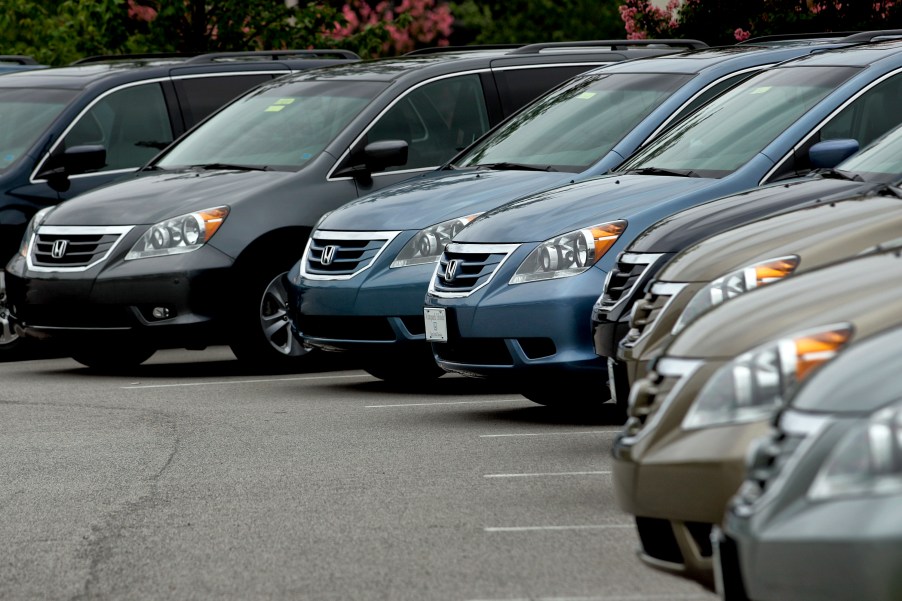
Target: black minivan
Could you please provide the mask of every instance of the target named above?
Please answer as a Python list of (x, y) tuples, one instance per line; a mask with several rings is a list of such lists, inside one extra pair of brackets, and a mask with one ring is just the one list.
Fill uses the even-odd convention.
[[(356, 54), (343, 50), (288, 50), (284, 51), (218, 53), (191, 56), (137, 55), (90, 57), (67, 67), (41, 69), (30, 57), (0, 56), (18, 71), (4, 74), (0, 81), (0, 263), (5, 263), (16, 251), (29, 219), (38, 211), (135, 171), (162, 149), (223, 104), (259, 84), (296, 71), (360, 60)], [(18, 340), (7, 313), (3, 277), (0, 271), (0, 358), (8, 354)]]

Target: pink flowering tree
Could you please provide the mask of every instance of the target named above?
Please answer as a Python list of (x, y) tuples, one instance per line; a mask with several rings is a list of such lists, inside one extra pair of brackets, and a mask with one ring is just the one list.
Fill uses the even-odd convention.
[(448, 5), (431, 0), (401, 0), (400, 4), (384, 0), (372, 5), (362, 0), (353, 0), (342, 8), (343, 23), (337, 23), (333, 33), (334, 38), (341, 40), (382, 23), (389, 34), (389, 38), (382, 46), (382, 54), (401, 54), (423, 46), (447, 46), (454, 19)]
[(620, 14), (628, 37), (634, 39), (673, 37), (697, 38), (712, 44), (730, 44), (765, 35), (794, 34), (805, 32), (854, 31), (891, 28), (902, 20), (902, 3), (898, 0), (744, 0), (671, 0), (663, 7), (649, 0), (624, 0), (620, 6)]

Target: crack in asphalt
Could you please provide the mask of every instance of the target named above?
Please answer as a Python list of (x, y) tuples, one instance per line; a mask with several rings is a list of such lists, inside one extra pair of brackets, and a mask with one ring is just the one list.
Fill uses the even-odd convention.
[(100, 525), (91, 526), (92, 533), (82, 554), (89, 559), (88, 573), (80, 592), (71, 597), (69, 601), (80, 601), (96, 598), (92, 591), (100, 579), (100, 566), (113, 556), (113, 548), (117, 540), (121, 539), (131, 520), (134, 516), (157, 505), (158, 489), (159, 481), (171, 466), (180, 449), (181, 439), (174, 416), (161, 412), (149, 412), (149, 416), (157, 426), (167, 430), (164, 434), (172, 437), (172, 448), (164, 463), (148, 480), (149, 491), (135, 500), (126, 503), (118, 509), (110, 512)]
[(143, 407), (135, 406), (128, 407), (124, 406), (63, 402), (37, 401), (13, 401), (0, 399), (0, 406), (4, 405), (19, 406), (42, 406), (69, 409), (70, 408), (99, 409), (109, 410), (132, 411), (142, 413), (147, 413), (147, 409)]

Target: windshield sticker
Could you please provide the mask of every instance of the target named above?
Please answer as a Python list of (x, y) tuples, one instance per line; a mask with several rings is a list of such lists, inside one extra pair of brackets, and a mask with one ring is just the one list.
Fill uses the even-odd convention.
[(287, 105), (291, 104), (295, 102), (295, 98), (281, 98), (272, 103), (275, 105)]
[(750, 93), (752, 94), (762, 94), (768, 92), (773, 87), (769, 86), (762, 86), (764, 87), (759, 87), (755, 89)]
[(282, 111), (285, 107), (285, 105), (269, 105), (265, 110), (265, 112), (277, 112)]
[(575, 98), (582, 99), (589, 99), (594, 97), (598, 93), (592, 92), (584, 92), (580, 94)]

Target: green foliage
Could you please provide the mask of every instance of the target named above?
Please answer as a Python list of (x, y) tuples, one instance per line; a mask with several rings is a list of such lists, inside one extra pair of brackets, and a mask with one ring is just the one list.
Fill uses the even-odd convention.
[(475, 0), (463, 0), (450, 4), (455, 18), (455, 33), (451, 43), (465, 43), (470, 41), (485, 44), (524, 43), (533, 42), (608, 39), (623, 39), (624, 29), (618, 15), (618, 0), (493, 0), (486, 2)]
[(88, 55), (160, 52), (190, 52), (309, 48), (346, 48), (365, 56), (378, 55), (389, 34), (381, 24), (370, 25), (339, 41), (330, 33), (345, 21), (341, 11), (327, 4), (310, 3), (288, 8), (283, 0), (261, 0), (252, 4), (241, 0), (48, 0), (2, 0), (3, 7), (0, 11), (0, 53), (33, 55), (39, 62), (59, 66)]

